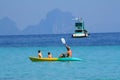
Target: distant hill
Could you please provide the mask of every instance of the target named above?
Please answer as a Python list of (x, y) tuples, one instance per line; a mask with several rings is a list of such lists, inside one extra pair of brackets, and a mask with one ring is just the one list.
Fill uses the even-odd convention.
[(16, 35), (20, 34), (24, 35), (35, 34), (55, 34), (68, 33), (72, 33), (74, 30), (74, 21), (72, 21), (73, 17), (71, 13), (67, 12), (64, 12), (58, 9), (55, 9), (49, 12), (48, 13), (45, 19), (41, 20), (38, 24), (29, 26), (27, 26), (27, 28), (22, 31), (18, 29), (16, 23), (10, 19), (11, 18), (6, 17), (2, 19), (0, 19), (0, 35)]
[(0, 19), (0, 35), (9, 35), (20, 34), (20, 30), (18, 29), (16, 23), (7, 17), (6, 17), (2, 19)]
[(35, 25), (29, 26), (22, 32), (25, 34), (56, 34), (65, 33), (69, 33), (73, 32), (74, 26), (73, 28), (74, 24), (74, 21), (72, 21), (73, 17), (71, 13), (66, 12), (62, 12), (62, 11), (58, 9), (55, 9), (49, 12), (48, 13), (46, 17), (46, 19), (42, 20), (37, 24)]

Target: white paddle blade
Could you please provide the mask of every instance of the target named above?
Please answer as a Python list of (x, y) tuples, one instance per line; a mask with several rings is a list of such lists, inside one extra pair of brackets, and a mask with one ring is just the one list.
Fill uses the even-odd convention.
[(61, 38), (62, 43), (65, 44), (66, 44), (66, 42), (64, 38)]

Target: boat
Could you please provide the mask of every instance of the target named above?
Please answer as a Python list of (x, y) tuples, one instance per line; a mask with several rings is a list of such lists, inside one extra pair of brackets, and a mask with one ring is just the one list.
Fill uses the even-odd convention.
[(88, 32), (89, 31), (85, 30), (84, 25), (84, 21), (83, 21), (81, 17), (81, 19), (77, 18), (74, 20), (76, 21), (75, 24), (75, 31), (72, 35), (73, 38), (79, 38), (84, 37), (88, 37)]
[(42, 58), (34, 57), (30, 56), (29, 58), (32, 62), (45, 61), (80, 61), (82, 59), (78, 58), (72, 57), (58, 58)]

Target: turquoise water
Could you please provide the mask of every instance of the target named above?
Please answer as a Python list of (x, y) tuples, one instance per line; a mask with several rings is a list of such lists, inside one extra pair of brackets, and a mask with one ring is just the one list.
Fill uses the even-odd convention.
[(53, 55), (53, 57), (58, 57), (60, 53), (61, 53), (67, 50), (65, 48), (64, 46), (39, 46), (15, 47), (0, 47), (0, 80), (120, 80), (120, 47), (119, 45), (113, 46), (76, 46), (72, 45), (71, 48), (73, 52), (73, 56), (82, 59), (82, 61), (70, 62), (31, 62), (28, 57), (31, 56), (37, 56), (37, 52), (40, 48), (41, 51), (42, 49), (43, 57), (46, 57), (47, 56), (47, 52), (50, 51)]
[[(120, 80), (120, 33), (91, 33), (89, 37), (85, 38), (73, 38), (72, 39), (71, 34), (67, 34), (41, 35), (16, 35), (0, 36), (0, 80), (51, 80), (100, 80)], [(43, 54), (43, 57), (47, 57), (47, 53), (50, 52), (52, 53), (53, 57), (58, 57), (61, 53), (66, 51), (66, 49), (62, 43), (61, 42), (61, 37), (64, 37), (67, 43), (71, 48), (73, 53), (73, 57), (81, 58), (82, 60), (83, 61), (69, 62), (31, 62), (28, 57), (31, 56), (37, 56), (37, 50), (41, 50)]]

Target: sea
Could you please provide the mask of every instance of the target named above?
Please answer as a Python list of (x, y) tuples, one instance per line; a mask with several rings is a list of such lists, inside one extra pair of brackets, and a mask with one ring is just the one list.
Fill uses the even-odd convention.
[[(48, 34), (28, 35), (1, 35), (0, 38), (0, 80), (120, 80), (120, 32), (115, 32), (117, 33), (91, 33), (88, 37), (84, 38), (72, 38), (72, 34)], [(47, 53), (50, 52), (52, 53), (53, 57), (60, 57), (58, 56), (62, 53), (67, 51), (64, 45), (61, 41), (61, 38), (65, 38), (66, 44), (69, 45), (72, 51), (72, 56), (78, 58), (83, 59), (80, 61), (69, 61), (62, 62), (58, 61), (52, 62), (32, 62), (29, 58), (29, 56), (33, 56), (37, 57), (38, 53), (37, 54), (38, 50), (42, 50), (43, 57), (47, 57)]]

